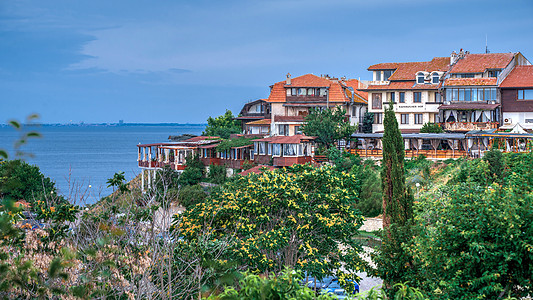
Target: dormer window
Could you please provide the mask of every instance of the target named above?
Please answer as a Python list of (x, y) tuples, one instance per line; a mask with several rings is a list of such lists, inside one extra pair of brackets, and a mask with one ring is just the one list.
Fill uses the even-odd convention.
[(389, 76), (390, 78), (393, 73), (393, 70), (386, 70), (384, 71), (383, 72), (383, 80), (389, 80)]
[(424, 73), (420, 72), (417, 75), (417, 84), (424, 84), (425, 78), (425, 77)]
[(499, 75), (501, 71), (499, 70), (489, 70), (488, 73), (488, 77), (498, 77), (498, 75)]
[(440, 77), (438, 73), (433, 73), (432, 78), (432, 84), (438, 84), (440, 79)]

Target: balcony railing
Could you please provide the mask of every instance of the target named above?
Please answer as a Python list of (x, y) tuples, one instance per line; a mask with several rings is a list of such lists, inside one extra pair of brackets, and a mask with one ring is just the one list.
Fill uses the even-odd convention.
[(500, 126), (498, 122), (446, 122), (441, 124), (445, 131), (458, 131), (465, 132), (475, 130), (485, 130), (496, 129)]

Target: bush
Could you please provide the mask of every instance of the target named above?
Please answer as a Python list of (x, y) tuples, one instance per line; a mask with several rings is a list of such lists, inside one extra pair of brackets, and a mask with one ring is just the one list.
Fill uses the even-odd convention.
[(189, 208), (204, 200), (207, 196), (207, 195), (203, 187), (197, 184), (198, 185), (189, 185), (181, 187), (178, 194), (178, 200), (179, 204), (187, 208)]
[(55, 183), (49, 178), (44, 176), (40, 171), (39, 167), (31, 165), (21, 160), (0, 161), (0, 197), (16, 200), (23, 199), (31, 203), (34, 199), (41, 198), (44, 194), (48, 195), (52, 192), (56, 193)]
[(329, 161), (334, 164), (337, 171), (344, 172), (349, 172), (354, 165), (360, 165), (362, 161), (360, 157), (357, 155), (352, 154), (346, 151), (339, 150), (333, 147), (327, 150), (327, 156)]
[(420, 133), (444, 133), (444, 131), (440, 125), (435, 123), (425, 123), (420, 130)]
[(178, 180), (180, 185), (193, 185), (197, 184), (201, 181), (204, 176), (205, 168), (203, 164), (200, 160), (198, 155), (193, 155), (195, 156), (190, 156), (186, 158), (186, 167), (180, 176)]
[(226, 180), (226, 167), (223, 165), (210, 165), (209, 168), (208, 179), (213, 183), (217, 184), (221, 184), (225, 182)]

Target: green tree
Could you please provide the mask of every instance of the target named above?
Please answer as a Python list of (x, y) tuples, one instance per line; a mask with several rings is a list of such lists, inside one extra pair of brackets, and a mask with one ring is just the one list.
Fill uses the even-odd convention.
[(31, 165), (21, 160), (11, 160), (7, 161), (0, 161), (0, 197), (15, 200), (23, 199), (29, 202), (33, 202), (36, 199), (42, 198), (43, 195), (57, 192), (56, 191), (55, 185), (52, 180), (41, 173), (39, 167)]
[[(351, 174), (337, 172), (331, 167), (316, 168), (309, 165), (295, 165), (294, 167), (244, 176), (240, 176), (212, 192), (206, 200), (183, 213), (179, 226), (180, 232), (188, 242), (199, 238), (199, 234), (207, 231), (214, 236), (221, 238), (232, 236), (235, 240), (230, 257), (243, 268), (253, 271), (280, 274), (285, 266), (304, 271), (313, 276), (321, 277), (340, 270), (342, 261), (344, 270), (356, 271), (365, 265), (358, 254), (361, 250), (355, 238), (358, 229), (362, 224), (363, 218), (353, 206), (358, 200), (356, 189), (357, 179)], [(347, 274), (337, 274), (343, 278)], [(345, 247), (341, 251), (340, 245)]]
[(502, 176), (504, 169), (502, 152), (497, 149), (493, 148), (491, 150), (484, 153), (483, 160), (487, 162), (488, 163), (491, 176), (495, 180), (499, 182)]
[(230, 110), (226, 110), (225, 114), (215, 118), (209, 117), (207, 121), (208, 125), (206, 127), (203, 133), (204, 136), (217, 136), (225, 139), (229, 138), (231, 134), (240, 133), (242, 132), (240, 121), (236, 120), (234, 116)]
[(115, 188), (121, 192), (122, 193), (129, 191), (129, 189), (126, 182), (125, 181), (125, 177), (124, 172), (118, 172), (114, 174), (112, 178), (108, 179), (106, 183), (108, 184), (107, 187), (113, 187), (113, 193), (115, 190)]
[(190, 156), (186, 157), (186, 167), (178, 179), (178, 183), (182, 185), (193, 185), (197, 184), (201, 181), (204, 176), (205, 171), (205, 167), (197, 154)]
[(221, 184), (225, 182), (226, 180), (226, 175), (227, 171), (225, 166), (223, 165), (210, 165), (209, 167), (208, 178), (211, 182), (217, 184)]
[(383, 222), (384, 232), (382, 237), (383, 242), (379, 250), (379, 255), (375, 258), (377, 264), (379, 276), (384, 279), (386, 287), (390, 292), (394, 292), (391, 287), (396, 283), (403, 282), (409, 279), (413, 274), (412, 256), (404, 249), (410, 240), (413, 215), (413, 197), (406, 185), (405, 181), (404, 160), (404, 142), (400, 132), (395, 114), (391, 103), (385, 111), (384, 123), (383, 152), (382, 170), (381, 174), (383, 194)]
[(357, 127), (350, 125), (350, 123), (346, 121), (346, 111), (342, 109), (333, 109), (329, 108), (323, 109), (317, 109), (311, 108), (309, 114), (305, 118), (305, 124), (303, 125), (302, 132), (308, 136), (315, 136), (317, 137), (315, 141), (329, 149), (337, 140), (344, 139), (350, 139), (352, 134), (356, 131)]
[(249, 273), (244, 273), (237, 286), (237, 288), (233, 287), (228, 287), (219, 295), (213, 295), (208, 298), (210, 300), (238, 300), (261, 299), (290, 299), (315, 300), (337, 299), (333, 295), (327, 294), (316, 296), (314, 292), (307, 287), (300, 284), (302, 277), (299, 273), (286, 269), (280, 276), (271, 275), (265, 278), (260, 276)]
[(420, 133), (444, 133), (444, 131), (440, 125), (435, 123), (425, 123), (420, 130)]
[(362, 125), (362, 132), (365, 133), (372, 133), (372, 127), (374, 120), (374, 113), (369, 112), (365, 112)]

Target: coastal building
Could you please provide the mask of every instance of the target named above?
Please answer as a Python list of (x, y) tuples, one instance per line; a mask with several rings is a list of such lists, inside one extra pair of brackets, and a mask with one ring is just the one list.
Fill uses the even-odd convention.
[(502, 114), (503, 126), (499, 127), (502, 129), (509, 129), (515, 127), (518, 123), (523, 129), (533, 130), (533, 65), (522, 65), (514, 68), (507, 76), (500, 85), (502, 110)]
[(368, 92), (369, 105), (367, 110), (374, 114), (373, 132), (383, 132), (383, 122), (384, 110), (392, 101), (400, 130), (405, 133), (410, 132), (419, 132), (424, 123), (439, 123), (439, 107), (441, 103), (441, 96), (438, 90), (442, 80), (450, 65), (450, 59), (446, 57), (436, 57), (429, 61), (420, 62), (388, 63), (381, 63), (373, 65), (367, 69), (373, 73), (373, 80), (368, 83), (368, 87), (364, 91)]
[(254, 140), (254, 162), (258, 164), (271, 164), (275, 167), (287, 167), (296, 164), (304, 164), (313, 161), (314, 151), (314, 137), (310, 137), (300, 134), (289, 136), (275, 136)]
[(340, 107), (346, 110), (348, 118), (353, 125), (357, 125), (361, 122), (366, 109), (367, 104), (366, 93), (359, 90), (364, 86), (360, 82), (354, 79), (350, 80), (334, 78), (326, 75), (322, 76), (317, 76), (312, 74), (308, 74), (292, 78), (290, 72), (284, 81), (278, 82), (272, 85), (269, 96), (266, 100), (271, 109), (271, 113), (270, 134), (276, 136), (290, 136), (300, 134), (304, 119), (309, 113), (310, 108), (329, 108)]
[(248, 134), (257, 134), (268, 135), (270, 132), (270, 121), (271, 117), (270, 110), (270, 104), (264, 99), (259, 99), (257, 100), (251, 101), (245, 104), (241, 110), (238, 117), (236, 117), (237, 120), (241, 120), (242, 124), (243, 133)]
[(462, 50), (458, 53), (452, 52), (450, 59), (451, 68), (446, 75), (442, 87), (442, 93), (445, 102), (439, 106), (441, 123), (445, 131), (454, 132), (465, 132), (473, 130), (486, 130), (499, 128), (502, 122), (502, 104), (499, 86), (514, 68), (521, 65), (530, 65), (529, 61), (520, 53), (495, 53), (473, 54)]

